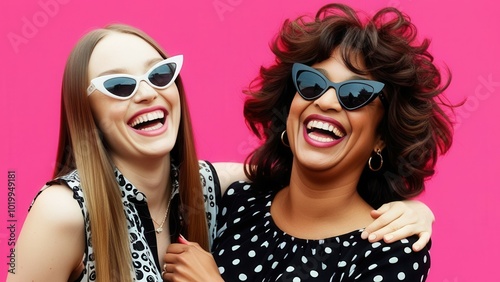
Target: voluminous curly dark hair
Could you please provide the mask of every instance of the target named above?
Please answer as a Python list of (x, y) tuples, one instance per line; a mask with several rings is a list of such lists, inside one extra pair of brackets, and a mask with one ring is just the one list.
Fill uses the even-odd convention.
[[(446, 69), (447, 78), (443, 82), (440, 72), (433, 62), (433, 57), (428, 51), (430, 40), (417, 41), (417, 31), (407, 15), (392, 7), (382, 9), (371, 18), (362, 21), (356, 11), (343, 4), (330, 4), (321, 8), (314, 18), (302, 16), (294, 20), (287, 20), (270, 46), (276, 57), (274, 65), (260, 68), (260, 74), (245, 92), (248, 96), (244, 106), (244, 116), (249, 127), (264, 143), (245, 159), (248, 164), (247, 176), (259, 187), (283, 187), (289, 184), (293, 157), (291, 151), (281, 144), (280, 135), (286, 127), (286, 117), (296, 91), (293, 85), (291, 74), (292, 65), (297, 62), (309, 65), (328, 59), (334, 50), (338, 49), (346, 66), (354, 73), (371, 76), (375, 80), (385, 83), (383, 94), (388, 102), (385, 115), (379, 126), (378, 130), (386, 144), (383, 154), (384, 161), (382, 170), (375, 172), (366, 167), (358, 184), (358, 191), (365, 200), (375, 207), (390, 201), (405, 199), (418, 195), (424, 190), (424, 181), (433, 174), (438, 155), (446, 153), (452, 143), (453, 126), (449, 115), (453, 112), (453, 107), (440, 94), (449, 86), (451, 73)], [(356, 68), (352, 59), (361, 56), (364, 61), (364, 69)]]

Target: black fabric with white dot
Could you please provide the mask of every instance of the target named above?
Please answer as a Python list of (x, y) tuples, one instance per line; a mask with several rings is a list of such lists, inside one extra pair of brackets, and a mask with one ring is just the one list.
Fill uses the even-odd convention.
[(428, 248), (416, 253), (412, 251), (411, 246), (417, 240), (416, 236), (389, 244), (382, 242), (371, 243), (360, 238), (361, 230), (356, 230), (349, 233), (321, 240), (308, 240), (293, 237), (280, 230), (273, 221), (270, 211), (272, 201), (277, 191), (262, 193), (255, 191), (249, 183), (238, 182), (230, 186), (222, 199), (217, 220), (218, 232), (212, 251), (221, 274), (226, 281), (371, 281), (375, 282), (386, 281), (425, 281), (430, 267), (430, 256)]

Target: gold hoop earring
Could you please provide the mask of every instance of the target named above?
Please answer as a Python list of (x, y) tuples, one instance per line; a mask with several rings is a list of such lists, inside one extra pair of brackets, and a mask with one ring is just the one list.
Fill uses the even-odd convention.
[(373, 168), (371, 163), (373, 158), (373, 156), (370, 157), (368, 161), (368, 165), (370, 169), (371, 170), (375, 172), (380, 170), (382, 168), (383, 164), (383, 158), (381, 154), (381, 150), (380, 149), (376, 149), (375, 152), (380, 159), (380, 163), (378, 167), (377, 168)]
[(281, 135), (281, 140), (282, 144), (286, 147), (290, 147), (289, 143), (286, 142), (285, 139), (286, 130), (284, 130)]

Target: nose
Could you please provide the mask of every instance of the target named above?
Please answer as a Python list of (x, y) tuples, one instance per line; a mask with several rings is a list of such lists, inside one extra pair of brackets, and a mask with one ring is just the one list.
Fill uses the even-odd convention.
[(157, 90), (150, 85), (145, 81), (141, 81), (138, 87), (137, 92), (134, 96), (134, 100), (139, 103), (139, 102), (146, 101), (151, 101), (155, 99), (158, 95), (158, 94)]
[(338, 111), (342, 110), (342, 108), (338, 100), (337, 93), (336, 95), (336, 90), (332, 87), (330, 87), (326, 92), (314, 101), (314, 104), (318, 107), (324, 111), (333, 110)]

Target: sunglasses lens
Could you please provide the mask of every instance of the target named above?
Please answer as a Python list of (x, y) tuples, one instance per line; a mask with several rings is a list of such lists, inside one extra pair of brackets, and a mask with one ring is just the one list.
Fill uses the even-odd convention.
[(371, 101), (374, 91), (373, 87), (367, 84), (360, 83), (356, 82), (357, 83), (347, 83), (341, 86), (338, 95), (341, 102), (347, 109), (355, 109), (360, 107)]
[(327, 86), (325, 81), (321, 77), (314, 73), (309, 71), (302, 71), (297, 74), (296, 80), (299, 94), (305, 99), (308, 100), (315, 99), (321, 95), (324, 91)]
[(170, 63), (159, 66), (151, 71), (148, 77), (149, 81), (154, 85), (160, 87), (164, 87), (168, 85), (172, 80), (176, 69), (176, 64), (174, 63)]
[(134, 79), (125, 77), (115, 77), (117, 78), (113, 78), (106, 80), (103, 84), (103, 85), (106, 89), (106, 90), (115, 95), (121, 97), (127, 97), (131, 95), (134, 91), (136, 87), (136, 82)]

